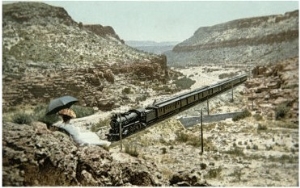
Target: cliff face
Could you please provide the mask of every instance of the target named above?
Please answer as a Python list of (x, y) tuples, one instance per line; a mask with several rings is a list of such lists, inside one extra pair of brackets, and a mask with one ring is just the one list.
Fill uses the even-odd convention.
[[(14, 106), (18, 104), (28, 104), (35, 105), (39, 103), (47, 103), (52, 99), (64, 95), (72, 95), (78, 98), (82, 105), (97, 107), (102, 110), (109, 110), (122, 104), (122, 90), (126, 87), (142, 90), (153, 87), (157, 84), (166, 82), (168, 78), (168, 74), (165, 57), (142, 52), (128, 46), (124, 45), (122, 40), (117, 35), (112, 27), (104, 27), (100, 25), (85, 25), (74, 21), (63, 8), (50, 6), (43, 3), (23, 2), (3, 5), (3, 41), (2, 45), (3, 53), (3, 107)], [(139, 81), (143, 78), (145, 80), (142, 85)], [(148, 71), (146, 72), (138, 71), (144, 68)], [(128, 80), (137, 80), (129, 84)]]
[(170, 65), (186, 65), (191, 64), (195, 65), (212, 64), (251, 64), (274, 63), (278, 61), (298, 56), (298, 9), (297, 11), (289, 12), (283, 15), (276, 15), (235, 20), (210, 27), (202, 27), (197, 30), (192, 37), (174, 47), (172, 51), (166, 54)]

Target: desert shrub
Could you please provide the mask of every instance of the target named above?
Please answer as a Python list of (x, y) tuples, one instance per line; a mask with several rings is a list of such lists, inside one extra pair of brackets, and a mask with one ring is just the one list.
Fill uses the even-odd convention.
[(132, 156), (137, 157), (139, 154), (136, 148), (137, 147), (134, 147), (130, 144), (126, 144), (125, 147), (125, 153), (126, 153)]
[(216, 177), (220, 176), (222, 170), (221, 167), (219, 167), (215, 169), (210, 169), (206, 175), (203, 177), (208, 178), (218, 178)]
[(258, 150), (258, 146), (255, 144), (254, 143), (253, 148), (254, 150)]
[(104, 74), (105, 79), (109, 82), (113, 84), (114, 84), (115, 79), (114, 76), (113, 72), (109, 69), (107, 69)]
[(161, 148), (162, 152), (162, 154), (166, 154), (167, 153), (167, 149), (165, 148)]
[(75, 105), (74, 104), (71, 108), (75, 113), (76, 114), (76, 118), (79, 118), (89, 116), (93, 114), (94, 114), (94, 109), (91, 107), (86, 107)]
[(190, 88), (196, 81), (193, 80), (189, 78), (185, 77), (181, 78), (175, 81), (174, 83), (178, 88), (185, 89), (190, 89)]
[(238, 114), (232, 118), (233, 121), (237, 121), (241, 119), (243, 119), (247, 117), (251, 116), (251, 113), (246, 109), (241, 112), (243, 113)]
[(257, 114), (253, 115), (253, 116), (256, 121), (261, 121), (263, 119), (261, 115)]
[(172, 92), (173, 91), (168, 85), (164, 85), (163, 88), (164, 91), (167, 92)]
[(201, 142), (200, 137), (193, 135), (187, 134), (183, 132), (179, 131), (176, 132), (177, 138), (176, 136), (176, 141), (183, 142), (184, 142), (189, 145), (191, 145), (195, 147), (197, 147), (201, 146)]
[(258, 124), (257, 130), (259, 131), (263, 130), (267, 130), (267, 126), (265, 125)]
[(200, 166), (201, 170), (206, 169), (207, 165), (204, 163), (200, 163)]
[(176, 141), (183, 142), (187, 142), (189, 138), (189, 135), (179, 131), (177, 133), (176, 131), (177, 138), (176, 136)]
[(290, 108), (288, 105), (290, 104), (286, 102), (284, 102), (280, 104), (275, 108), (275, 119), (278, 120), (284, 118), (288, 112)]
[(123, 89), (122, 92), (124, 94), (130, 94), (131, 93), (131, 89), (127, 87)]
[(242, 172), (241, 174), (241, 169), (235, 169), (233, 173), (228, 175), (228, 176), (232, 176), (236, 177), (239, 182), (241, 180)]
[(32, 115), (24, 112), (18, 112), (14, 114), (13, 114), (12, 118), (12, 122), (14, 123), (21, 124), (30, 124), (33, 120), (33, 119)]

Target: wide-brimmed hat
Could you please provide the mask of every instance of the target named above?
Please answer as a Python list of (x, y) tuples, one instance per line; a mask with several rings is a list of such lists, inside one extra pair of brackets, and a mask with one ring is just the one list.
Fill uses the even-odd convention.
[(63, 109), (58, 112), (59, 115), (63, 115), (68, 116), (72, 118), (76, 118), (76, 116), (75, 112), (71, 109), (70, 109), (66, 108), (68, 109)]

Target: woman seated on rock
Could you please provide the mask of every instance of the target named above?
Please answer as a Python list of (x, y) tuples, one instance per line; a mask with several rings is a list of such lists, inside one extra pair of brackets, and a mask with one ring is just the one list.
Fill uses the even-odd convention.
[(73, 118), (76, 118), (76, 115), (74, 111), (70, 109), (64, 109), (58, 112), (58, 114), (62, 117), (63, 121), (63, 123), (56, 125), (58, 127), (68, 132), (68, 134), (72, 137), (74, 141), (82, 146), (83, 145), (95, 145), (106, 146), (106, 147), (110, 145), (110, 142), (103, 140), (100, 139), (96, 133), (90, 131), (84, 130), (82, 130), (78, 127), (71, 123), (70, 124), (70, 120)]

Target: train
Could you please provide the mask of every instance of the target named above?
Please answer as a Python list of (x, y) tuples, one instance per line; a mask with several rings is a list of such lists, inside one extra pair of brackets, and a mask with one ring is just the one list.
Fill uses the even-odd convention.
[(121, 138), (124, 138), (137, 132), (148, 127), (153, 124), (163, 120), (187, 109), (208, 99), (226, 91), (236, 86), (241, 84), (247, 80), (247, 75), (243, 74), (217, 83), (210, 86), (205, 86), (177, 96), (172, 97), (168, 99), (154, 104), (145, 108), (132, 109), (127, 112), (112, 115), (110, 123), (110, 127), (109, 132), (106, 136), (108, 141), (117, 141)]

